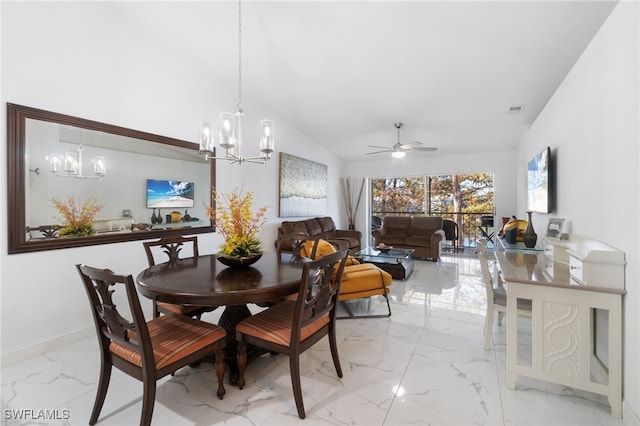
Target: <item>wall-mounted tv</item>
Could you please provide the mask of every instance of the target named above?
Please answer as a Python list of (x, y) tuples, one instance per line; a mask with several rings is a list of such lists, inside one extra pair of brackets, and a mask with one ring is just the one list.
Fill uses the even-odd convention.
[(527, 205), (527, 210), (540, 213), (550, 213), (553, 208), (553, 168), (551, 158), (551, 149), (548, 147), (528, 162), (527, 171), (527, 182), (528, 186), (527, 191), (528, 198)]
[(146, 204), (148, 208), (192, 208), (194, 205), (194, 183), (190, 182), (163, 180), (147, 179), (147, 187)]

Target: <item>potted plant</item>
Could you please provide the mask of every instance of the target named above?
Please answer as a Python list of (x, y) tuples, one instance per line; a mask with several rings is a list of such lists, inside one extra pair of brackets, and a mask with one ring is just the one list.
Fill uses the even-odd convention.
[(95, 217), (101, 210), (103, 206), (97, 204), (97, 197), (89, 198), (79, 209), (73, 197), (68, 196), (65, 202), (62, 201), (55, 197), (50, 198), (52, 202), (61, 215), (57, 219), (61, 221), (63, 227), (58, 231), (60, 238), (70, 238), (90, 236), (94, 233), (93, 225), (93, 221)]
[(206, 206), (206, 213), (210, 220), (214, 221), (217, 230), (223, 236), (224, 240), (217, 255), (218, 260), (229, 266), (246, 266), (255, 262), (261, 257), (262, 253), (261, 241), (257, 238), (257, 233), (267, 220), (266, 215), (266, 207), (260, 207), (254, 214), (252, 210), (253, 198), (253, 192), (250, 191), (243, 195), (241, 191), (236, 190), (228, 194), (219, 193), (212, 189), (217, 206)]

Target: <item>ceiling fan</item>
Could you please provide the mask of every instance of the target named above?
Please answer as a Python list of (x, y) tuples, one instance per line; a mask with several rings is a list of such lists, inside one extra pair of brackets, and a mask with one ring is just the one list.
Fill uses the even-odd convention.
[(391, 152), (393, 158), (403, 158), (408, 151), (434, 151), (438, 149), (435, 147), (427, 147), (421, 146), (422, 142), (417, 141), (408, 143), (400, 143), (400, 129), (405, 125), (401, 122), (398, 122), (393, 124), (397, 130), (398, 134), (398, 138), (396, 143), (391, 147), (375, 146), (369, 145), (370, 148), (379, 148), (383, 150), (366, 153), (367, 155), (383, 153), (387, 152)]

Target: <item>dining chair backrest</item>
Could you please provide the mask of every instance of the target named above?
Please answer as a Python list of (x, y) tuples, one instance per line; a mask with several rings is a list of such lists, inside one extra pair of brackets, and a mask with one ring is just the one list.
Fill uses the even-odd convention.
[[(179, 259), (185, 257), (190, 257), (197, 258), (199, 254), (198, 249), (198, 243), (197, 236), (186, 237), (182, 236), (172, 236), (170, 237), (164, 237), (158, 240), (152, 241), (145, 241), (143, 243), (149, 266), (153, 266), (158, 263), (166, 263), (173, 264)], [(191, 256), (181, 256), (183, 248), (188, 248), (191, 252)], [(163, 253), (169, 257), (161, 262), (160, 261), (160, 256)]]
[[(502, 286), (493, 287), (495, 286), (493, 277), (489, 267), (489, 263), (487, 255), (487, 238), (483, 237), (477, 240), (477, 252), (482, 276), (485, 286), (487, 302), (487, 310), (485, 319), (484, 336), (484, 350), (490, 349), (493, 332), (493, 319), (494, 311), (498, 311), (498, 325), (501, 325), (502, 317), (507, 311), (507, 294), (506, 289)], [(518, 299), (516, 309), (518, 315), (531, 316), (531, 300)]]
[(477, 244), (478, 257), (480, 261), (481, 272), (482, 274), (483, 280), (487, 289), (487, 297), (493, 293), (493, 287), (494, 285), (492, 275), (490, 271), (488, 262), (487, 253), (487, 239), (483, 237), (483, 238), (478, 239)]
[[(196, 263), (199, 254), (198, 247), (198, 241), (196, 236), (185, 237), (179, 236), (164, 237), (158, 240), (142, 242), (144, 247), (149, 267), (162, 263), (172, 267), (179, 259), (190, 258)], [(193, 317), (200, 319), (202, 314), (213, 310), (217, 307), (197, 307), (157, 301), (153, 299), (153, 316), (157, 317), (162, 313), (177, 313)], [(184, 254), (183, 249), (187, 249), (187, 255), (183, 256)], [(163, 254), (167, 256), (166, 259)]]
[(291, 345), (299, 344), (301, 340), (301, 332), (309, 325), (326, 315), (330, 322), (334, 322), (337, 310), (337, 305), (342, 278), (348, 254), (346, 251), (339, 251), (314, 261), (310, 261), (304, 264), (293, 322)]
[(313, 254), (314, 256), (320, 236), (316, 236), (312, 237), (307, 234), (295, 232), (297, 233), (283, 233), (278, 236), (277, 245), (277, 250), (278, 254), (285, 253), (291, 253), (298, 258), (301, 256), (301, 251), (306, 241), (314, 241), (314, 249)]
[[(100, 269), (85, 265), (76, 265), (80, 274), (92, 308), (92, 314), (101, 345), (105, 348), (112, 342), (138, 352), (143, 366), (149, 369), (155, 368), (149, 333), (132, 276), (128, 275), (118, 275), (107, 269)], [(125, 293), (128, 304), (128, 309), (118, 309), (114, 300), (114, 294)]]
[[(156, 380), (173, 373), (179, 368), (199, 362), (205, 356), (215, 354), (216, 372), (218, 383), (217, 395), (221, 400), (225, 392), (223, 384), (225, 371), (224, 350), (226, 343), (226, 332), (221, 327), (178, 314), (171, 314), (153, 319), (146, 323), (132, 276), (117, 274), (108, 269), (100, 269), (86, 265), (76, 265), (88, 297), (99, 342), (101, 363), (99, 381), (94, 405), (89, 422), (90, 426), (96, 423), (105, 400), (111, 375), (112, 366), (143, 382), (143, 397), (140, 425), (150, 425), (152, 417), (156, 391)], [(126, 299), (121, 308), (115, 303)]]
[[(506, 302), (504, 305), (496, 304), (496, 295), (494, 292), (494, 285), (487, 258), (487, 238), (483, 237), (477, 240), (477, 252), (481, 270), (482, 279), (484, 283), (485, 287), (487, 309), (485, 315), (485, 324), (483, 330), (484, 343), (483, 344), (485, 350), (490, 350), (493, 333), (494, 311), (498, 310), (498, 324), (500, 325), (502, 321), (502, 316), (505, 311), (506, 313)], [(505, 292), (501, 290), (503, 294)]]

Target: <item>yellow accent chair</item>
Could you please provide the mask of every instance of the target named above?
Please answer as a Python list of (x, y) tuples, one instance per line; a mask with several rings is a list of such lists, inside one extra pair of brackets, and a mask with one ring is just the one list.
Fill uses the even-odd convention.
[[(341, 304), (349, 315), (345, 317), (338, 317), (338, 319), (349, 318), (364, 318), (387, 317), (391, 316), (391, 311), (388, 296), (392, 282), (392, 275), (371, 263), (361, 263), (352, 256), (348, 256), (342, 277), (342, 282), (339, 297), (339, 302), (345, 302), (349, 300), (381, 295), (385, 298), (388, 310), (388, 314), (374, 315), (355, 315), (346, 303)], [(300, 255), (315, 260), (337, 251), (335, 247), (326, 240), (321, 239), (317, 241), (309, 240), (303, 243), (301, 247)], [(312, 254), (315, 246), (316, 251), (314, 257)]]

